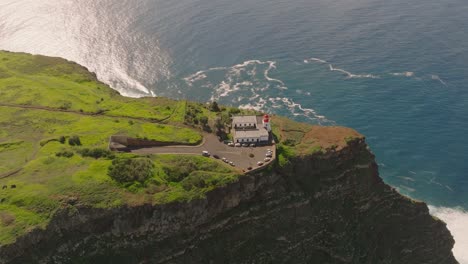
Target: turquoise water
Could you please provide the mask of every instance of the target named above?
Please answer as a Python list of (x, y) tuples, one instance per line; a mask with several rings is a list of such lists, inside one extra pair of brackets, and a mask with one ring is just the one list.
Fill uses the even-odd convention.
[(381, 176), (402, 193), (428, 202), (433, 213), (446, 220), (457, 241), (455, 252), (460, 262), (468, 263), (468, 256), (462, 254), (468, 246), (468, 150), (468, 27), (468, 2), (461, 0), (438, 1), (434, 0), (395, 1), (373, 0), (289, 0), (237, 0), (120, 1), (62, 0), (39, 1), (31, 0), (0, 0), (0, 48), (64, 57), (81, 63), (97, 73), (99, 78), (128, 96), (158, 95), (207, 101), (216, 100), (224, 104), (256, 108), (315, 124), (351, 126), (367, 136), (367, 140), (378, 160)]

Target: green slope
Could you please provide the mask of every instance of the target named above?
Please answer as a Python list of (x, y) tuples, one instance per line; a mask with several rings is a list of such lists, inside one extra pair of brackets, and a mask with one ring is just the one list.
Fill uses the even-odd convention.
[[(114, 159), (137, 158), (126, 154), (116, 154), (99, 158), (85, 157), (79, 154), (84, 149), (106, 149), (109, 136), (119, 134), (170, 142), (196, 143), (202, 140), (200, 131), (183, 125), (187, 103), (163, 98), (144, 98), (136, 99), (123, 97), (98, 80), (84, 68), (76, 64), (62, 59), (1, 51), (0, 59), (0, 244), (11, 243), (19, 236), (37, 227), (45, 227), (55, 211), (63, 207), (86, 206), (106, 208), (127, 204), (158, 203), (202, 197), (206, 191), (236, 179), (237, 173), (225, 165), (203, 157), (150, 156), (154, 164), (150, 177), (142, 181), (118, 183), (108, 175), (108, 169)], [(194, 172), (183, 174), (183, 179), (172, 179), (168, 172), (174, 173), (189, 165)], [(80, 138), (81, 146), (70, 146), (67, 139), (75, 135)], [(57, 156), (57, 153), (73, 153), (72, 157)], [(61, 137), (66, 139), (64, 143), (59, 142)], [(199, 174), (206, 175), (201, 179)]]

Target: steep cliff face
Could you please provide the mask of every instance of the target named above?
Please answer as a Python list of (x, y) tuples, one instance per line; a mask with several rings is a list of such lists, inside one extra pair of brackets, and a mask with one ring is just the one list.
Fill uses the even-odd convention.
[(0, 263), (7, 263), (413, 263), (457, 263), (451, 252), (454, 242), (444, 223), (430, 216), (426, 205), (403, 197), (379, 179), (377, 166), (363, 139), (356, 139), (343, 148), (296, 158), (285, 167), (266, 172), (243, 176), (239, 181), (208, 193), (207, 198), (186, 203), (178, 203), (156, 206), (148, 205), (107, 210), (84, 208), (59, 212), (45, 231), (35, 231), (20, 239), (14, 244), (0, 248)]

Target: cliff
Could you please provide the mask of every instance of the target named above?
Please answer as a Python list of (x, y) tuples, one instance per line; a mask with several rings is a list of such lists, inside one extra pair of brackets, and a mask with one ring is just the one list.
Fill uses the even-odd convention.
[(0, 248), (0, 263), (401, 263), (457, 263), (451, 252), (454, 241), (444, 223), (430, 216), (426, 205), (402, 196), (380, 179), (376, 163), (363, 138), (359, 137), (348, 141), (346, 145), (307, 155), (299, 155), (293, 158), (283, 167), (278, 166), (272, 170), (240, 177), (237, 181), (208, 192), (205, 199), (159, 205), (128, 206), (111, 209), (102, 209), (79, 207), (57, 213), (45, 230), (36, 230), (20, 238), (14, 243)]
[(169, 154), (140, 156), (129, 153), (109, 153), (109, 138), (116, 135), (144, 142), (195, 144), (203, 139), (200, 132), (208, 124), (223, 127), (234, 114), (251, 114), (255, 112), (222, 106), (212, 107), (201, 103), (173, 100), (166, 98), (125, 98), (100, 81), (85, 68), (63, 59), (0, 51), (0, 198), (0, 263), (277, 263), (456, 263), (451, 251), (454, 242), (444, 223), (432, 217), (425, 204), (403, 197), (379, 178), (376, 163), (362, 136), (355, 131), (347, 128), (313, 126), (274, 116), (272, 127), (276, 142), (277, 159), (265, 170), (244, 175), (234, 168), (217, 160), (194, 155)]

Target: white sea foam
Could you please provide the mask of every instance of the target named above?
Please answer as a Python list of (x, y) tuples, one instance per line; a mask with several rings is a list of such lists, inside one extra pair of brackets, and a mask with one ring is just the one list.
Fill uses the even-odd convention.
[(453, 250), (454, 255), (460, 264), (468, 264), (468, 212), (460, 208), (453, 208), (441, 207), (429, 206), (431, 214), (439, 218), (447, 223), (447, 227), (451, 232), (455, 240), (455, 244)]
[(314, 62), (324, 63), (328, 63), (328, 62), (319, 58), (308, 58), (310, 59), (305, 59), (304, 62), (305, 63), (307, 64), (311, 62), (311, 61)]
[(410, 71), (406, 71), (404, 72), (390, 73), (391, 75), (396, 76), (411, 77), (412, 77), (416, 74), (415, 73)]
[(311, 62), (316, 62), (322, 64), (328, 64), (330, 71), (335, 71), (340, 72), (347, 76), (347, 78), (367, 78), (376, 79), (380, 78), (380, 76), (371, 74), (355, 74), (345, 70), (344, 69), (336, 68), (330, 63), (328, 61), (318, 58), (308, 58), (310, 59), (305, 59), (304, 62), (305, 64), (309, 64)]
[[(379, 75), (371, 74), (356, 74), (346, 70), (340, 68), (336, 68), (334, 65), (325, 60), (318, 58), (310, 58), (302, 60), (304, 64), (309, 64), (315, 62), (321, 64), (328, 64), (328, 68), (332, 71), (340, 72), (345, 75), (348, 79), (359, 78), (365, 78), (378, 79), (385, 75), (400, 77), (414, 78), (416, 80), (421, 80), (425, 78), (417, 77), (416, 76), (415, 72), (411, 71), (396, 72)], [(433, 80), (440, 82), (443, 86), (448, 86), (447, 82), (442, 79), (439, 75), (433, 74), (429, 76)]]
[(116, 66), (114, 73), (117, 78), (112, 81), (114, 85), (113, 85), (115, 89), (119, 91), (122, 95), (130, 97), (139, 97), (147, 95), (155, 96), (154, 92), (145, 87), (145, 86), (135, 79), (129, 76), (126, 71)]
[(431, 75), (431, 79), (434, 80), (439, 81), (442, 85), (447, 86), (448, 86), (446, 82), (439, 77), (441, 76), (436, 75), (432, 74), (434, 75)]
[(344, 74), (349, 78), (369, 78), (376, 79), (381, 77), (377, 75), (367, 74), (354, 74), (348, 71), (338, 68), (334, 68), (332, 64), (329, 64), (329, 67), (331, 71), (336, 71), (340, 72)]
[[(216, 101), (223, 103), (233, 103), (237, 105), (241, 108), (249, 108), (272, 113), (288, 111), (295, 116), (301, 116), (311, 120), (319, 124), (334, 124), (334, 122), (327, 119), (325, 116), (317, 114), (314, 109), (304, 107), (284, 95), (284, 90), (289, 89), (282, 80), (270, 76), (271, 72), (277, 68), (277, 62), (273, 61), (248, 60), (242, 63), (229, 67), (219, 67), (197, 72), (184, 78), (190, 89), (199, 87), (206, 91), (211, 91), (209, 100)], [(310, 96), (310, 92), (298, 90), (299, 94)], [(276, 97), (269, 98), (272, 94)]]

